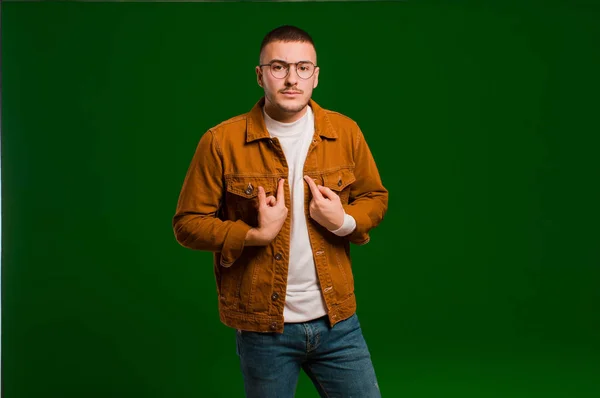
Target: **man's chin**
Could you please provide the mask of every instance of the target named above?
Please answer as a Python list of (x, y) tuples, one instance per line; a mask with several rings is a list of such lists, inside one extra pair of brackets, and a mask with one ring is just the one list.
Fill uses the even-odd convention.
[(295, 113), (299, 112), (305, 108), (308, 103), (309, 102), (303, 102), (305, 103), (289, 104), (290, 103), (285, 104), (279, 103), (278, 105), (279, 109), (283, 112), (292, 114)]

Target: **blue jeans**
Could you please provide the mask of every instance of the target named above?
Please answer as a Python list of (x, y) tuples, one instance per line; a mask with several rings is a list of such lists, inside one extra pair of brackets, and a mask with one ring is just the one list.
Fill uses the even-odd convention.
[(380, 398), (381, 396), (371, 359), (356, 313), (354, 315), (331, 328), (326, 317), (303, 323), (285, 323), (283, 334), (250, 332), (237, 330), (236, 337), (237, 349), (247, 398), (293, 398), (301, 368), (310, 377), (321, 397), (360, 398)]

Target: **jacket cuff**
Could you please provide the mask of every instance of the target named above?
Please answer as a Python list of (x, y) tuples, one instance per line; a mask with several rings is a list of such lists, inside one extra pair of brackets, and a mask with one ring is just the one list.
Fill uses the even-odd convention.
[(356, 221), (356, 226), (353, 232), (346, 236), (352, 243), (359, 245), (363, 245), (369, 242), (370, 236), (368, 232), (371, 227), (371, 219), (357, 208), (350, 205), (343, 205), (344, 209), (347, 214), (351, 216)]
[(250, 226), (241, 220), (236, 220), (229, 230), (223, 244), (221, 254), (220, 265), (224, 267), (230, 267), (238, 259), (242, 252), (245, 244), (245, 239), (248, 232), (251, 228)]

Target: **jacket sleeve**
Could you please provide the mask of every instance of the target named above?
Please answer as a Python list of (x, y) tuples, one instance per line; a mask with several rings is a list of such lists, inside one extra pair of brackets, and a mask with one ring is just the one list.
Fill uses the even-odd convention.
[(351, 186), (350, 196), (348, 204), (343, 206), (346, 213), (352, 216), (356, 222), (356, 227), (353, 232), (345, 236), (350, 242), (359, 245), (363, 245), (369, 242), (370, 238), (369, 232), (383, 220), (388, 207), (388, 191), (383, 185), (373, 156), (362, 132), (357, 126), (357, 132), (354, 144), (354, 155), (355, 167), (354, 172), (356, 180)]
[(220, 220), (217, 216), (223, 197), (224, 188), (222, 154), (213, 133), (210, 129), (200, 139), (184, 179), (182, 188), (180, 192), (172, 225), (176, 240), (184, 247), (195, 250), (218, 252), (222, 253), (220, 264), (225, 267), (231, 266), (242, 253), (247, 232), (252, 228), (243, 221)]

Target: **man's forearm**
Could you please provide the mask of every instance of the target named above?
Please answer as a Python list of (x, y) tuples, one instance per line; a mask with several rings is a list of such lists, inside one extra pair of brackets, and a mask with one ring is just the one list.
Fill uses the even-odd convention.
[(195, 250), (217, 252), (221, 252), (222, 256), (222, 265), (227, 266), (232, 264), (240, 255), (246, 242), (246, 237), (251, 227), (247, 224), (240, 220), (236, 221), (224, 221), (212, 216), (202, 215), (176, 215), (173, 220), (173, 228), (176, 239), (182, 246)]

